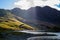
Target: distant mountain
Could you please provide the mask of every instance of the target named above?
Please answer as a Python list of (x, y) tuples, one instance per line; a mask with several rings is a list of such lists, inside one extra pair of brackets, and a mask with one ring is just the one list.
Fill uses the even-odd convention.
[(56, 24), (60, 24), (60, 11), (57, 10), (50, 7), (46, 6), (42, 8), (37, 6), (36, 9), (37, 14), (35, 15), (37, 15), (37, 19), (40, 20), (45, 21)]
[(23, 13), (24, 15), (23, 11), (25, 11), (20, 9), (20, 8), (16, 8), (12, 9), (13, 14), (17, 15), (18, 16), (22, 16)]
[(60, 29), (60, 11), (57, 10), (48, 6), (42, 7), (37, 6), (35, 7), (31, 7), (31, 8), (27, 10), (23, 10), (19, 8), (15, 8), (10, 11), (13, 12), (14, 15), (16, 15), (15, 18), (22, 22), (23, 22), (34, 27), (36, 27), (40, 30), (45, 30), (49, 31), (47, 30), (52, 31), (59, 31)]
[(14, 14), (25, 19), (30, 20), (34, 20), (36, 18), (35, 15), (35, 11), (34, 10), (36, 9), (32, 8), (28, 10), (23, 10), (19, 8), (15, 8), (13, 9), (12, 10), (13, 14)]
[[(48, 6), (45, 6), (45, 7), (39, 7), (39, 6), (36, 6), (36, 7), (31, 7), (30, 9), (27, 10), (23, 10), (19, 8), (15, 8), (11, 10), (0, 9), (0, 28), (4, 28), (4, 29), (22, 30), (22, 29), (29, 29), (29, 30), (35, 29), (35, 26), (36, 28), (43, 29), (43, 30), (52, 30), (55, 31), (55, 30), (60, 30), (60, 11), (57, 10), (52, 8)], [(23, 27), (21, 28), (21, 25), (23, 25)], [(27, 25), (27, 24), (29, 24)], [(30, 26), (29, 25), (30, 25)], [(32, 26), (32, 27), (31, 27)], [(54, 30), (53, 29), (54, 29)]]
[[(14, 14), (23, 18), (31, 21), (34, 22), (44, 21), (47, 22), (59, 25), (60, 23), (60, 11), (59, 11), (48, 6), (42, 7), (37, 6), (35, 7), (31, 7), (30, 9), (26, 10), (24, 10), (17, 8), (12, 9), (12, 11)], [(38, 21), (38, 20), (39, 20), (40, 21)]]

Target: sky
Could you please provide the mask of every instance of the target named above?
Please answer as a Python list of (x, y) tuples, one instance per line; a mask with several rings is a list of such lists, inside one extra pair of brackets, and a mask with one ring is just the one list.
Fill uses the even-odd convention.
[(0, 9), (11, 9), (15, 7), (14, 4), (15, 1), (16, 3), (16, 0), (0, 0)]
[(60, 10), (60, 0), (0, 0), (0, 8), (9, 9), (15, 8), (16, 7), (27, 10), (28, 9), (32, 7), (39, 6), (41, 7), (48, 6), (52, 8), (54, 8), (58, 10)]

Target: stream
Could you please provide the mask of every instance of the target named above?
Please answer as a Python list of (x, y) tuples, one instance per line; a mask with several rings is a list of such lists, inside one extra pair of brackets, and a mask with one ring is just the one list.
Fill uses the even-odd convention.
[[(29, 30), (23, 30), (23, 31), (15, 31), (10, 33), (3, 33), (3, 36), (2, 37), (0, 37), (0, 40), (60, 40), (60, 33), (57, 32), (39, 32), (39, 31), (29, 31)], [(48, 35), (45, 35), (45, 34), (48, 34)], [(52, 36), (52, 35), (55, 35), (55, 36)], [(53, 34), (51, 35), (51, 34)], [(1, 36), (1, 35), (0, 36)], [(50, 35), (51, 35), (51, 36)]]

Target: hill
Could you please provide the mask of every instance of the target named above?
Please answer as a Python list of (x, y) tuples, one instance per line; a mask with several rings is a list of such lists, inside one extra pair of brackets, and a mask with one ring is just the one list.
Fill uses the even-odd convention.
[(45, 29), (50, 29), (51, 28), (55, 30), (54, 28), (55, 26), (58, 30), (58, 27), (60, 30), (60, 11), (57, 10), (48, 6), (42, 7), (37, 6), (35, 7), (31, 7), (31, 8), (27, 10), (23, 10), (19, 8), (15, 8), (11, 10), (13, 13), (15, 15), (22, 18), (22, 21), (19, 17), (18, 20), (28, 24), (30, 25), (38, 28), (41, 29), (41, 28), (47, 30)]
[(37, 19), (40, 20), (44, 21), (55, 24), (55, 25), (59, 25), (60, 23), (60, 11), (59, 11), (48, 6), (46, 6), (42, 8), (37, 6), (36, 9), (37, 15)]
[[(27, 10), (23, 10), (19, 8), (15, 8), (11, 10), (13, 13), (14, 14), (25, 19), (30, 20), (32, 21), (37, 20), (43, 21), (55, 24), (55, 25), (59, 25), (60, 23), (60, 11), (57, 10), (48, 6), (42, 7), (37, 6), (35, 7), (31, 7), (31, 8)], [(27, 18), (27, 16), (28, 16), (28, 17)]]
[(11, 12), (8, 10), (0, 9), (0, 32), (3, 31), (1, 32), (5, 31), (5, 32), (9, 30), (25, 30), (23, 29), (28, 30), (34, 30), (34, 28), (22, 22), (17, 20), (12, 13), (13, 12)]

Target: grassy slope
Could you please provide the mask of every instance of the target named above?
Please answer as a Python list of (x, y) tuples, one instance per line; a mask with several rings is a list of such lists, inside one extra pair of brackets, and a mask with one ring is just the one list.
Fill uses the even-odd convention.
[[(0, 9), (0, 32), (2, 28), (3, 29), (7, 29), (10, 30), (8, 29), (13, 30), (24, 30), (25, 29), (34, 30), (34, 28), (24, 23), (22, 23), (22, 22), (17, 20), (13, 15), (13, 14), (10, 13), (12, 12), (2, 9)], [(24, 24), (23, 27), (24, 28), (18, 27), (22, 24)]]
[[(6, 18), (0, 18), (0, 27), (2, 28), (15, 30), (24, 30), (22, 29), (26, 28), (32, 30), (34, 29), (34, 28), (30, 26), (19, 21), (14, 18), (4, 19)], [(18, 26), (22, 24), (25, 24), (23, 26), (25, 27), (23, 28), (21, 28)]]

